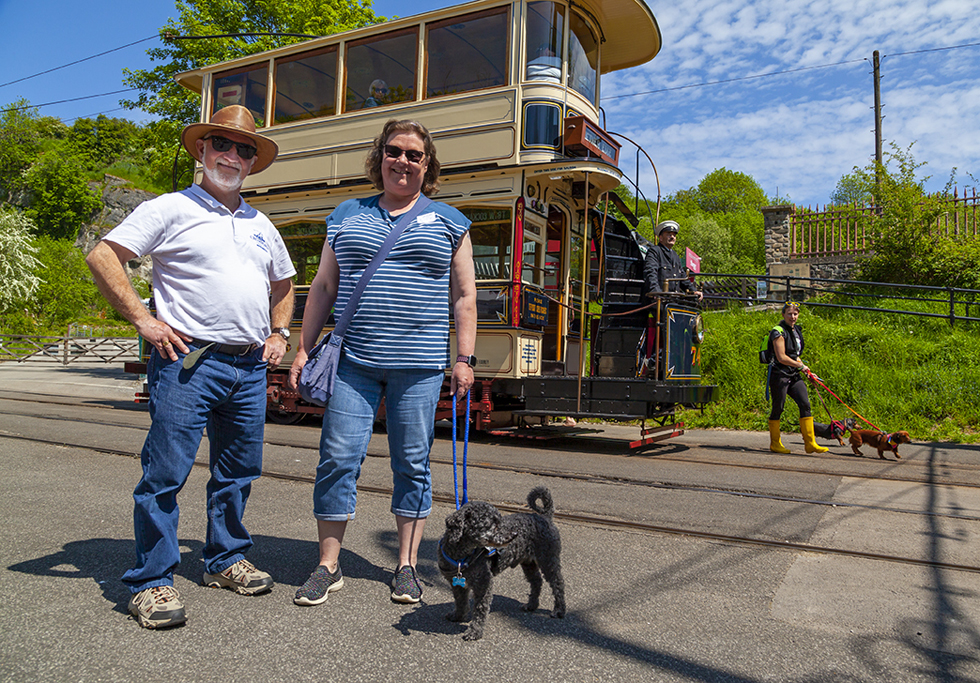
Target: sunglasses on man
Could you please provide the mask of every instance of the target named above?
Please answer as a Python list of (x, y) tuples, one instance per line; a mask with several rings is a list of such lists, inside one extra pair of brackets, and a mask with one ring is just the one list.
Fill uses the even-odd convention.
[(424, 152), (416, 150), (404, 150), (394, 145), (386, 144), (384, 147), (384, 151), (386, 156), (393, 159), (399, 159), (404, 154), (407, 160), (411, 163), (416, 164), (420, 163), (425, 156)]
[(210, 141), (214, 151), (221, 153), (229, 151), (234, 145), (239, 157), (245, 160), (251, 159), (257, 152), (257, 148), (253, 145), (233, 141), (227, 138), (215, 135), (211, 135), (202, 139)]

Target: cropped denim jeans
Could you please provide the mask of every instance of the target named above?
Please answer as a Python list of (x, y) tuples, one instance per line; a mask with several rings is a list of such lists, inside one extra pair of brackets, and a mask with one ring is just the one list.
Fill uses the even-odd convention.
[(206, 543), (203, 552), (206, 573), (218, 573), (240, 560), (253, 543), (241, 520), (253, 481), (260, 476), (266, 405), (266, 362), (261, 360), (262, 348), (242, 357), (208, 351), (191, 370), (182, 368), (183, 353), (173, 362), (153, 351), (148, 364), (149, 408), (152, 422), (141, 453), (143, 476), (134, 491), (134, 518), (137, 564), (122, 577), (133, 594), (155, 586), (173, 585), (173, 573), (181, 558), (177, 534), (179, 511), (177, 496), (188, 478), (206, 428), (210, 447), (209, 466), (211, 477), (206, 487), (208, 520)]
[(445, 374), (444, 370), (414, 369), (378, 369), (342, 359), (339, 365), (335, 386), (324, 415), (320, 446), (320, 456), (314, 488), (314, 517), (326, 521), (346, 521), (354, 518), (356, 502), (356, 485), (366, 454), (377, 412), (383, 396), (386, 408), (386, 422), (393, 482), (392, 511), (395, 515), (418, 519), (427, 517), (431, 513), (432, 492), (429, 456), (433, 441), (435, 412)]

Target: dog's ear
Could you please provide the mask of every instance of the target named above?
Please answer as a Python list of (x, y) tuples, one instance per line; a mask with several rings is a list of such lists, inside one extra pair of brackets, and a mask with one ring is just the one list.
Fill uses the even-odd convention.
[(462, 540), (463, 528), (463, 521), (459, 510), (446, 518), (447, 538), (450, 544), (456, 545)]

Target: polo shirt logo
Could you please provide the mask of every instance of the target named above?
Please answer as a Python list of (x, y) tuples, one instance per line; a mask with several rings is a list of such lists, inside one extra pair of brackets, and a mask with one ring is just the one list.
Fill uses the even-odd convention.
[(269, 248), (263, 235), (260, 232), (256, 232), (251, 235), (251, 239), (255, 242), (258, 247), (269, 253)]

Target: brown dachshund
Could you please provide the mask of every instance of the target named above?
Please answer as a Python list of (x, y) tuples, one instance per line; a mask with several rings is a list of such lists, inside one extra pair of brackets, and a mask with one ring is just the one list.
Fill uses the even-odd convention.
[(885, 459), (884, 452), (889, 451), (894, 451), (897, 460), (901, 457), (898, 452), (899, 444), (911, 442), (909, 435), (906, 431), (899, 431), (889, 434), (873, 430), (852, 430), (849, 439), (853, 452), (860, 457), (864, 454), (859, 450), (860, 446), (866, 444), (877, 449), (879, 458)]

